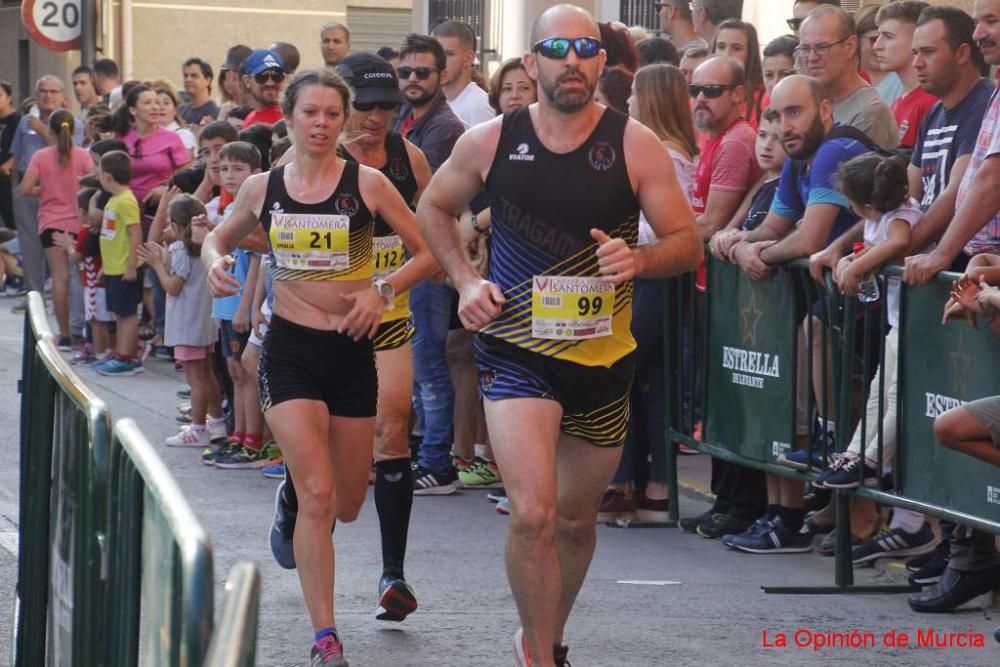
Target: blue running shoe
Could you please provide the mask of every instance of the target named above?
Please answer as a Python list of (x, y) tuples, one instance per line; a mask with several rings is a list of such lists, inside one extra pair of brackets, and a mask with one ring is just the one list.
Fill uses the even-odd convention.
[(126, 361), (116, 357), (93, 368), (102, 376), (128, 376), (135, 375), (143, 371), (143, 367), (141, 363), (137, 361)]
[(824, 469), (827, 465), (827, 459), (823, 456), (822, 447), (814, 446), (812, 458), (810, 459), (808, 449), (802, 449), (778, 456), (776, 463), (799, 470), (806, 471), (810, 469), (810, 461), (813, 468)]
[(839, 462), (839, 466), (831, 472), (822, 476), (822, 488), (833, 489), (845, 489), (858, 488), (862, 483), (866, 486), (874, 486), (878, 476), (877, 468), (868, 464), (865, 459), (855, 452), (845, 452)]
[(733, 548), (732, 542), (735, 538), (742, 537), (756, 537), (762, 532), (769, 530), (776, 516), (768, 514), (759, 518), (744, 532), (736, 534), (726, 534), (721, 537), (721, 542), (728, 547)]
[(776, 517), (770, 524), (768, 528), (752, 535), (746, 534), (734, 536), (728, 545), (732, 548), (749, 553), (763, 554), (782, 553), (804, 553), (812, 550), (812, 535), (793, 532), (785, 527), (780, 517)]
[(909, 533), (899, 528), (892, 529), (885, 526), (880, 532), (852, 549), (852, 560), (855, 565), (883, 558), (900, 558), (920, 555), (934, 551), (938, 543), (938, 539), (928, 523), (924, 522), (921, 528), (915, 533)]
[(262, 469), (262, 475), (267, 478), (274, 479), (285, 479), (285, 465), (283, 461), (281, 462), (272, 464)]
[(293, 541), (297, 512), (288, 507), (285, 501), (284, 494), (285, 483), (283, 480), (277, 487), (275, 498), (275, 511), (269, 535), (269, 545), (276, 562), (284, 569), (296, 569)]

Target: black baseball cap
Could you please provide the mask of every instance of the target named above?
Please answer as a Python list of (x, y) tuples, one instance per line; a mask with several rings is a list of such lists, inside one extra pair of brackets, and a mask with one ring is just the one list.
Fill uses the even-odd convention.
[(405, 99), (399, 89), (398, 79), (394, 69), (385, 59), (370, 53), (355, 53), (347, 56), (336, 66), (336, 72), (346, 80), (354, 92), (353, 101), (362, 104), (382, 103), (403, 104)]

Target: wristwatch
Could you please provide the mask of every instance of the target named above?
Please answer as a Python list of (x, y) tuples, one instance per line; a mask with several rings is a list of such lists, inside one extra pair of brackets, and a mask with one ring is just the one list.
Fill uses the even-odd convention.
[(393, 304), (395, 296), (395, 290), (389, 282), (383, 279), (375, 279), (372, 284), (379, 295), (383, 298), (386, 308), (391, 308)]

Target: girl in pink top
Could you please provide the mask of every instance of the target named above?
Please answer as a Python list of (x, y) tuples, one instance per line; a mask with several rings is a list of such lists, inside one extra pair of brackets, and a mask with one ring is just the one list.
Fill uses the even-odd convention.
[(54, 234), (66, 233), (75, 239), (80, 225), (77, 207), (78, 180), (92, 169), (92, 161), (87, 150), (73, 146), (74, 116), (66, 110), (57, 110), (49, 117), (49, 126), (57, 144), (40, 150), (33, 155), (20, 186), (24, 196), (38, 196), (40, 200), (38, 218), (41, 242), (52, 280), (53, 304), (60, 332), (59, 349), (71, 349), (69, 318), (69, 258), (66, 250), (55, 243)]

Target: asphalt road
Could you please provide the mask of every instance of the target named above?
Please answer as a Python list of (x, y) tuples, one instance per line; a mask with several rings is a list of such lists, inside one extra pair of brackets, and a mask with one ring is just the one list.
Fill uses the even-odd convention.
[[(774, 595), (761, 592), (764, 585), (824, 585), (833, 582), (832, 560), (815, 554), (754, 556), (729, 551), (717, 543), (671, 529), (601, 528), (593, 564), (567, 631), (574, 666), (878, 664), (883, 665), (1000, 665), (1000, 646), (991, 637), (1000, 620), (996, 607), (938, 616), (911, 613), (903, 595)], [(416, 497), (406, 571), (422, 606), (397, 632), (379, 630), (373, 616), (380, 565), (377, 517), (370, 501), (356, 523), (337, 527), (337, 622), (352, 666), (494, 667), (512, 665), (511, 638), (519, 623), (504, 575), (502, 555), (507, 519), (494, 512), (483, 491), (466, 491), (451, 497)], [(311, 631), (295, 573), (278, 568), (266, 547), (275, 483), (252, 471), (221, 471), (197, 464), (195, 451), (165, 448), (158, 443), (175, 432), (175, 391), (183, 386), (182, 376), (169, 364), (151, 359), (144, 375), (127, 378), (103, 378), (84, 368), (80, 377), (110, 404), (114, 418), (136, 418), (173, 473), (214, 543), (217, 606), (221, 605), (225, 575), (236, 561), (251, 560), (261, 568), (263, 587), (258, 640), (258, 665), (307, 665)], [(0, 384), (5, 396), (0, 412), (0, 484), (0, 666), (8, 660), (14, 584), (18, 490), (18, 396), (15, 388), (20, 369), (22, 319), (8, 312), (13, 299), (0, 299)], [(942, 633), (983, 633), (985, 648), (891, 648), (884, 645), (888, 633), (907, 633), (916, 645), (918, 630)], [(816, 650), (807, 633), (853, 632), (872, 633), (875, 647)], [(898, 565), (857, 570), (857, 583), (900, 583), (905, 575)], [(682, 514), (697, 514), (708, 508), (702, 499), (683, 496)], [(788, 646), (781, 649), (779, 633), (784, 633)]]

